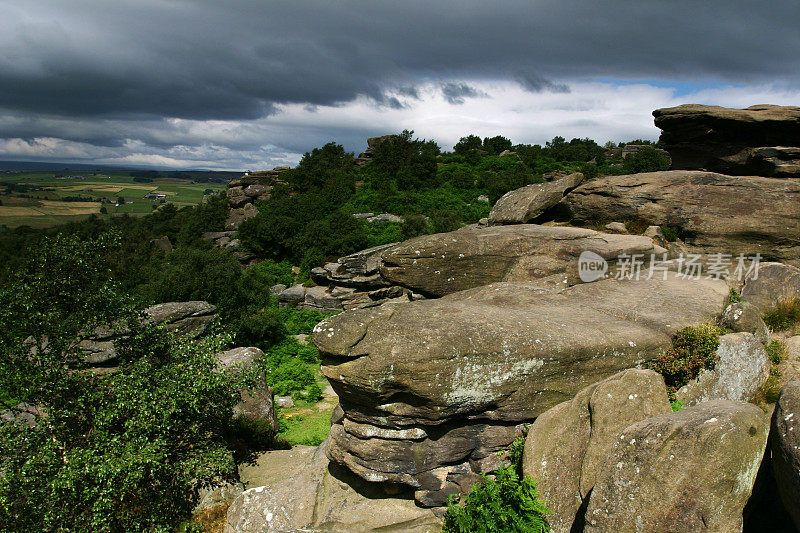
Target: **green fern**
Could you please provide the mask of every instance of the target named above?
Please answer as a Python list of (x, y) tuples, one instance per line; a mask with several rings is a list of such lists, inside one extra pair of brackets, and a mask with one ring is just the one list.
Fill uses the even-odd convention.
[(499, 470), (494, 479), (484, 476), (483, 482), (473, 486), (461, 504), (456, 504), (451, 496), (442, 532), (447, 533), (509, 533), (513, 532), (536, 533), (550, 532), (550, 527), (543, 516), (551, 512), (540, 498), (533, 479), (529, 476), (520, 479), (512, 465)]

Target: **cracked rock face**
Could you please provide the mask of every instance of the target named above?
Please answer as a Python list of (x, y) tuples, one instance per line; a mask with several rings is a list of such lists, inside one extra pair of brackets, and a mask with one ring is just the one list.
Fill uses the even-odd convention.
[(710, 254), (719, 253), (752, 256), (759, 252), (763, 259), (780, 261), (792, 264), (800, 262), (800, 181), (746, 176), (733, 176), (697, 171), (665, 171), (597, 178), (574, 189), (562, 202), (570, 215), (571, 222), (579, 225), (616, 220), (636, 221), (648, 225), (666, 225), (675, 230), (692, 252)]
[(545, 285), (562, 287), (580, 282), (577, 269), (578, 258), (583, 251), (589, 250), (608, 260), (613, 260), (621, 254), (642, 254), (647, 258), (656, 251), (652, 239), (643, 236), (608, 234), (582, 228), (522, 224), (484, 228), (469, 226), (453, 232), (421, 236), (388, 248), (382, 255), (381, 276), (388, 281), (429, 296), (440, 297), (454, 292), (502, 281), (538, 282)]
[(429, 300), (350, 311), (319, 323), (312, 338), (323, 356), (323, 371), (339, 397), (343, 411), (334, 420), (328, 457), (369, 481), (402, 483), (418, 489), (417, 500), (436, 500), (436, 493), (451, 491), (468, 474), (488, 470), (498, 451), (510, 445), (520, 423), (529, 422), (548, 409), (574, 396), (580, 389), (618, 372), (654, 359), (661, 350), (671, 345), (671, 335), (682, 327), (712, 320), (722, 311), (728, 291), (726, 283), (718, 280), (684, 281), (671, 274), (665, 280), (633, 281), (607, 280), (556, 290), (523, 283), (498, 283)]

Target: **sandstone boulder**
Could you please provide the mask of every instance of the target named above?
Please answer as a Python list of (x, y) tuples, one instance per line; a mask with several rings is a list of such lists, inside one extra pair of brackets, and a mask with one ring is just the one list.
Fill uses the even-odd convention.
[(648, 259), (655, 250), (652, 240), (642, 236), (608, 234), (582, 228), (547, 226), (526, 224), (481, 228), (471, 225), (453, 232), (417, 237), (388, 248), (382, 253), (383, 264), (380, 271), (384, 279), (428, 296), (439, 296), (500, 281), (540, 282), (547, 285), (561, 287), (579, 282), (578, 259), (581, 253), (588, 250), (594, 252), (614, 266), (614, 260), (622, 254), (639, 254)]
[(556, 177), (551, 181), (543, 183), (532, 184), (506, 193), (494, 204), (489, 216), (489, 225), (520, 224), (531, 222), (548, 209), (559, 203), (566, 193), (578, 186), (583, 180), (583, 173), (574, 173)]
[(713, 400), (750, 401), (769, 376), (770, 364), (769, 357), (763, 345), (753, 334), (742, 332), (720, 336), (717, 354), (718, 360), (713, 370), (705, 370), (701, 372), (696, 381), (688, 385), (681, 395), (687, 406)]
[[(515, 424), (530, 421), (557, 404), (573, 397), (579, 390), (624, 369), (643, 364), (671, 345), (672, 335), (681, 327), (717, 319), (728, 292), (725, 282), (718, 280), (685, 281), (670, 273), (666, 280), (619, 281), (611, 279), (552, 291), (525, 283), (500, 283), (452, 294), (443, 298), (346, 312), (317, 324), (312, 338), (324, 357), (322, 370), (340, 398), (344, 417), (333, 421), (329, 457), (368, 480), (400, 482), (428, 492), (445, 489), (445, 481), (457, 482), (466, 463), (473, 472), (480, 470), (485, 459), (508, 446), (516, 434)], [(349, 423), (374, 426), (370, 438)], [(435, 470), (447, 466), (448, 472)]]
[(766, 447), (768, 426), (765, 414), (756, 405), (723, 401), (710, 401), (675, 412), (643, 420), (628, 427), (619, 437), (598, 476), (586, 510), (585, 533), (628, 532), (733, 532), (742, 530), (742, 511), (750, 495)]
[(761, 312), (758, 307), (748, 302), (737, 302), (729, 305), (723, 313), (720, 319), (720, 325), (725, 328), (735, 333), (740, 332), (745, 332), (753, 334), (761, 343), (766, 344), (769, 340), (770, 333), (761, 316)]
[(777, 304), (782, 300), (787, 300), (800, 298), (800, 269), (789, 265), (778, 263), (761, 263), (757, 278), (753, 275), (746, 280), (742, 290), (741, 299), (753, 304), (763, 313)]
[(792, 381), (784, 386), (781, 392), (772, 417), (770, 439), (772, 455), (773, 472), (778, 486), (778, 491), (785, 508), (791, 517), (796, 527), (800, 530), (800, 381)]
[(546, 515), (553, 533), (570, 533), (580, 507), (594, 486), (595, 479), (614, 443), (626, 427), (641, 420), (672, 412), (663, 378), (653, 371), (632, 369), (624, 371), (583, 389), (571, 400), (558, 405), (539, 416), (530, 428), (526, 439), (523, 460), (523, 473), (537, 479), (537, 488), (553, 514)]
[(786, 165), (793, 166), (799, 157), (791, 147), (800, 147), (800, 107), (768, 105), (757, 105), (742, 109), (734, 109), (712, 106), (689, 104), (654, 111), (655, 125), (662, 129), (661, 140), (672, 159), (672, 169), (701, 169), (737, 175), (787, 175), (796, 176), (800, 174), (787, 171)]
[(217, 354), (218, 367), (222, 369), (248, 369), (259, 359), (264, 355), (263, 351), (255, 347), (237, 347)]
[[(665, 225), (675, 230), (692, 252), (710, 254), (727, 254), (751, 256), (760, 253), (763, 259), (800, 263), (800, 181), (741, 176), (733, 176), (695, 171), (668, 171), (603, 177), (587, 182), (573, 190), (562, 202), (566, 218), (579, 225), (617, 220), (628, 220), (651, 225)], [(729, 270), (734, 271), (736, 261)]]
[(329, 463), (325, 455), (324, 444), (318, 448), (296, 447), (291, 450), (268, 452), (260, 457), (258, 462), (266, 466), (258, 469), (258, 477), (253, 478), (252, 472), (239, 472), (248, 487), (233, 503), (228, 511), (225, 528), (225, 533), (263, 533), (293, 531), (334, 531), (341, 532), (364, 531), (386, 531), (437, 532), (441, 530), (441, 521), (430, 511), (415, 506), (413, 500), (401, 497), (390, 498), (378, 488), (369, 485)]

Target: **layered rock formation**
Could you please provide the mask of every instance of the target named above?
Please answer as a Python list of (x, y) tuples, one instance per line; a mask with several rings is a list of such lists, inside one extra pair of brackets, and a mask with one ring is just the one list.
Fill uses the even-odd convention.
[(257, 200), (269, 198), (275, 185), (286, 185), (286, 182), (280, 179), (280, 174), (290, 168), (286, 166), (278, 166), (272, 170), (247, 173), (241, 177), (230, 181), (226, 193), (229, 202), (230, 210), (224, 226), (226, 231), (235, 231), (243, 221), (256, 215), (258, 211), (253, 203)]
[(586, 183), (573, 190), (561, 203), (570, 222), (580, 225), (618, 220), (634, 221), (642, 225), (664, 225), (674, 229), (692, 251), (709, 254), (718, 253), (754, 255), (758, 253), (762, 258), (800, 264), (800, 181), (746, 176), (733, 176), (697, 171), (667, 171), (615, 176), (601, 177)]
[(701, 169), (733, 175), (751, 175), (800, 178), (800, 107), (757, 105), (742, 109), (734, 109), (712, 106), (691, 104), (654, 110), (655, 125), (662, 130), (661, 141), (671, 156), (673, 169)]
[(529, 421), (556, 404), (570, 398), (582, 388), (619, 371), (651, 360), (671, 343), (671, 335), (681, 327), (717, 318), (729, 289), (719, 280), (680, 281), (673, 273), (665, 280), (631, 281), (608, 280), (561, 289), (546, 289), (531, 283), (499, 283), (460, 292), (439, 299), (353, 311), (327, 319), (315, 328), (313, 339), (323, 356), (323, 371), (340, 398), (343, 413), (333, 424), (329, 457), (368, 480), (402, 483), (416, 488), (418, 501), (442, 503), (441, 494), (458, 490), (459, 479), (497, 467), (496, 452), (505, 449), (515, 437), (515, 425)]
[(506, 193), (495, 203), (488, 218), (489, 225), (522, 224), (530, 222), (560, 201), (566, 193), (578, 186), (583, 180), (583, 173), (573, 173), (568, 175), (552, 176), (552, 180), (545, 183), (532, 184)]
[(395, 135), (384, 135), (384, 136), (368, 138), (367, 140), (368, 148), (357, 157), (354, 160), (355, 166), (360, 167), (368, 164), (372, 162), (375, 148), (382, 142), (394, 136)]

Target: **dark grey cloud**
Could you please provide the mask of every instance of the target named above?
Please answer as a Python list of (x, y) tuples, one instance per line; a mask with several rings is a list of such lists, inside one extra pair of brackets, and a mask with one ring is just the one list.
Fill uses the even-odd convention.
[(486, 96), (484, 93), (465, 83), (446, 82), (441, 85), (442, 94), (449, 103), (456, 105), (460, 105), (464, 104), (466, 98), (476, 98)]
[[(284, 105), (332, 106), (366, 96), (380, 109), (397, 110), (412, 107), (420, 100), (419, 86), (432, 80), (442, 80), (441, 93), (454, 105), (479, 95), (470, 80), (513, 80), (530, 92), (567, 92), (570, 84), (593, 79), (682, 81), (732, 83), (780, 83), (796, 87), (800, 82), (800, 43), (796, 29), (800, 6), (795, 0), (777, 0), (772, 2), (705, 0), (587, 2), (555, 0), (487, 2), (461, 0), (388, 2), (307, 0), (300, 2), (265, 2), (261, 0), (139, 0), (130, 3), (95, 0), (0, 0), (0, 116), (0, 138), (51, 136), (113, 148), (136, 138), (166, 148), (177, 138), (147, 131), (170, 119), (245, 121), (277, 115)], [(272, 143), (289, 150), (304, 143), (261, 138), (261, 145)], [(303, 151), (311, 148), (316, 134), (307, 135)], [(332, 129), (321, 129), (319, 137), (331, 138)], [(257, 140), (252, 139), (235, 146), (244, 150)], [(289, 131), (286, 125), (275, 134)]]

